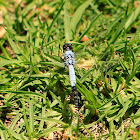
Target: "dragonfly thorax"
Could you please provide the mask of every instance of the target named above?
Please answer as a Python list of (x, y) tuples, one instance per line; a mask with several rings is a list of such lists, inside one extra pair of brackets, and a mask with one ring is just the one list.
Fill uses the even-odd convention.
[(65, 63), (67, 66), (70, 65), (74, 65), (75, 63), (74, 57), (74, 53), (70, 50), (69, 50), (67, 51), (66, 51), (64, 55)]

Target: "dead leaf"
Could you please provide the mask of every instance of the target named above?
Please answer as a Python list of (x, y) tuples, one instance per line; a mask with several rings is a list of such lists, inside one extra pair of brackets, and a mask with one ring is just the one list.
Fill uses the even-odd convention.
[(134, 137), (138, 136), (137, 135), (136, 131), (132, 130), (130, 130), (129, 133)]
[(0, 11), (0, 24), (3, 24), (3, 13), (4, 12)]
[(48, 137), (49, 140), (53, 140), (53, 132), (51, 132)]
[(138, 1), (134, 1), (134, 4), (136, 8), (139, 6), (139, 2)]
[(77, 65), (79, 68), (83, 68), (88, 69), (92, 68), (95, 63), (95, 59), (92, 57), (91, 59), (87, 60), (81, 59), (79, 64), (78, 62)]
[(89, 39), (85, 34), (80, 41), (83, 42), (85, 42), (89, 40)]
[(49, 13), (53, 13), (54, 12), (56, 8), (54, 7), (53, 7), (49, 9)]
[(0, 38), (4, 38), (3, 37), (6, 32), (6, 31), (1, 25), (0, 28)]
[(18, 5), (21, 1), (22, 0), (15, 0), (15, 1)]

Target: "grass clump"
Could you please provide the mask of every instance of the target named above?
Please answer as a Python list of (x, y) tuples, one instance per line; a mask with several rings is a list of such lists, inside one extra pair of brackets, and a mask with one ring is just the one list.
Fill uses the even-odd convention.
[[(0, 123), (0, 138), (3, 140), (20, 139), (49, 139), (52, 133), (62, 139), (87, 139), (88, 136), (92, 139), (140, 139), (139, 129), (140, 111), (139, 107), (140, 97), (139, 95), (140, 91), (140, 59), (140, 42), (139, 44), (140, 37), (139, 32), (140, 24), (140, 3), (137, 1), (105, 1), (101, 0), (97, 1), (90, 0), (84, 1), (63, 1), (58, 0), (54, 1), (46, 0), (39, 1), (33, 0), (24, 0), (19, 3), (16, 1), (1, 1), (0, 4), (3, 10), (3, 22), (1, 27), (5, 28), (6, 32), (4, 36), (0, 40), (0, 48), (1, 52), (0, 59), (0, 113), (1, 118)], [(67, 68), (65, 68), (61, 59), (63, 52), (62, 47), (65, 42), (70, 42), (73, 44), (77, 62), (75, 68), (77, 79), (77, 87), (80, 96), (81, 112), (84, 117), (83, 121), (76, 128), (72, 124), (73, 113), (72, 108), (72, 99), (68, 100), (71, 90)]]

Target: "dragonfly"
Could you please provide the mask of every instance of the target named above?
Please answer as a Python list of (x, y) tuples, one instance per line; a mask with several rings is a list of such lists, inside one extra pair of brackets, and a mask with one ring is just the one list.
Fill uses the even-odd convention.
[(69, 70), (69, 74), (70, 82), (72, 88), (72, 92), (74, 100), (75, 108), (79, 109), (78, 108), (78, 92), (76, 86), (75, 87), (76, 81), (76, 77), (74, 68), (75, 62), (75, 57), (73, 51), (73, 45), (69, 43), (67, 43), (63, 45), (63, 52), (65, 52), (64, 57), (65, 63), (64, 61), (65, 66), (67, 66)]

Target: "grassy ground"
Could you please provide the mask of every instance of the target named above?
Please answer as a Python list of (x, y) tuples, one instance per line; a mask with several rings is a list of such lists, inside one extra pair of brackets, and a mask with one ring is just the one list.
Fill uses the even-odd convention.
[[(59, 136), (62, 140), (71, 139), (98, 139), (119, 140), (120, 138), (123, 140), (131, 139), (136, 140), (140, 139), (139, 125), (140, 119), (140, 28), (140, 2), (133, 0), (85, 0), (38, 0), (10, 0), (8, 1), (0, 0), (0, 25), (0, 88), (0, 138), (3, 140), (40, 140), (51, 139), (51, 137)], [(73, 101), (71, 96), (71, 90), (68, 73), (68, 69), (64, 67), (62, 60), (63, 54), (62, 45), (67, 42), (73, 43), (77, 63), (75, 68), (77, 79), (77, 87), (80, 96), (81, 112), (84, 117), (83, 121), (77, 127), (72, 125), (73, 112), (72, 109)]]

